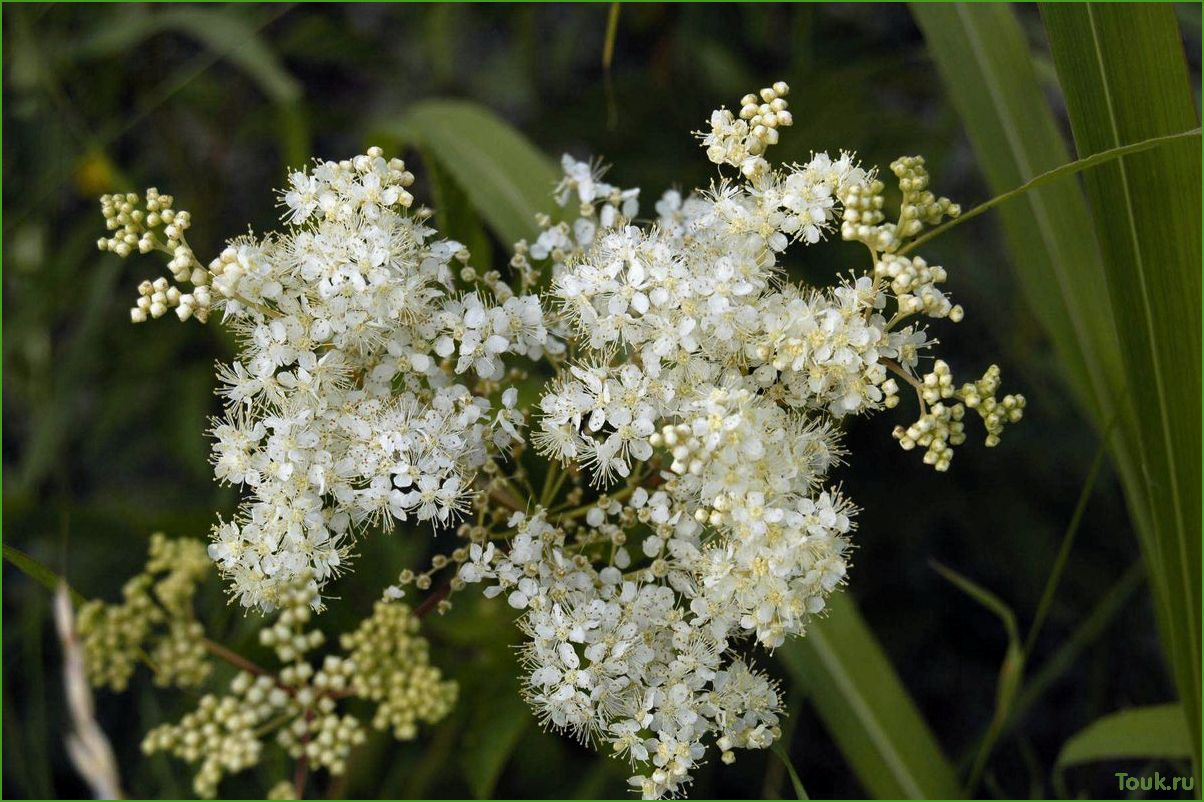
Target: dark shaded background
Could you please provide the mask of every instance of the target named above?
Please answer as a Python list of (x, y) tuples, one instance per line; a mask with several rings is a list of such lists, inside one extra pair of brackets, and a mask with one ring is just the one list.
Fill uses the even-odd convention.
[[(274, 188), (288, 164), (360, 153), (370, 135), (422, 97), (477, 99), (507, 118), (548, 153), (606, 157), (615, 183), (644, 187), (646, 213), (663, 188), (704, 184), (713, 172), (690, 135), (714, 107), (779, 78), (790, 82), (795, 122), (775, 156), (801, 160), (812, 150), (854, 148), (866, 162), (884, 165), (901, 154), (925, 154), (938, 191), (968, 206), (987, 197), (971, 152), (906, 6), (634, 5), (622, 8), (609, 92), (601, 64), (608, 6), (4, 6), (3, 369), (3, 539), (60, 571), (85, 595), (114, 598), (125, 577), (141, 568), (150, 532), (205, 537), (216, 512), (232, 512), (237, 498), (211, 481), (204, 419), (216, 411), (211, 364), (232, 352), (220, 326), (180, 326), (173, 319), (133, 328), (126, 315), (139, 280), (157, 267), (125, 264), (94, 249), (102, 229), (95, 194), (155, 184), (194, 213), (191, 241), (199, 254), (216, 252), (224, 238), (276, 224)], [(892, 415), (857, 421), (849, 430), (850, 463), (839, 477), (863, 508), (849, 587), (948, 754), (965, 768), (991, 716), (1005, 637), (997, 620), (938, 576), (929, 561), (944, 562), (999, 594), (1027, 627), (1099, 442), (1070, 399), (1047, 341), (1024, 304), (989, 214), (932, 244), (925, 254), (949, 269), (949, 286), (967, 310), (965, 323), (935, 326), (955, 373), (967, 376), (998, 360), (1007, 386), (1029, 398), (1025, 419), (991, 452), (973, 435), (946, 476), (934, 473), (891, 441)], [(1023, 797), (1051, 794), (1052, 766), (1062, 742), (1090, 721), (1122, 706), (1171, 700), (1145, 585), (1136, 582), (1109, 610), (1098, 606), (1139, 558), (1118, 484), (1106, 467), (1095, 486), (1068, 569), (1032, 662), (1034, 674), (1055, 654), (1061, 667), (992, 760), (984, 794)], [(515, 695), (506, 610), (467, 602), (428, 626), (437, 663), (464, 684), (455, 715), (409, 745), (376, 736), (330, 794), (352, 796), (464, 796), (477, 750), (509, 737), (520, 739), (495, 788), (497, 796), (624, 796), (627, 769), (536, 727)], [(87, 792), (65, 760), (58, 655), (45, 591), (4, 565), (3, 794), (7, 797), (78, 796)], [(142, 674), (128, 694), (98, 693), (99, 719), (115, 743), (129, 792), (155, 798), (189, 793), (189, 770), (168, 758), (141, 759), (141, 733), (189, 705), (186, 694), (156, 691)], [(327, 621), (334, 630), (364, 614), (392, 574), (445, 544), (398, 534), (370, 538)], [(865, 794), (805, 701), (791, 694), (797, 721), (789, 752), (811, 795), (857, 797)], [(713, 761), (700, 772), (692, 793), (697, 798), (792, 795), (775, 757), (748, 753), (730, 768)], [(861, 248), (832, 240), (791, 263), (798, 276), (820, 283), (864, 262)], [(222, 609), (212, 633), (238, 643), (250, 630), (212, 582), (206, 609)], [(1021, 10), (1053, 103), (1061, 105), (1035, 7)], [(1114, 766), (1072, 771), (1069, 790), (1115, 794)], [(1180, 19), (1198, 88), (1201, 11), (1184, 5)], [(224, 782), (226, 796), (256, 796), (284, 770)], [(419, 200), (431, 201), (416, 160)]]

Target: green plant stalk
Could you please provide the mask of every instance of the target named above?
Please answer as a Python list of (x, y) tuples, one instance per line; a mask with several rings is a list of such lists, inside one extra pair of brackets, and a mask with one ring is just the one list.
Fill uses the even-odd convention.
[(929, 561), (938, 573), (999, 618), (1004, 627), (1008, 643), (998, 675), (995, 707), (986, 733), (981, 740), (966, 783), (967, 793), (973, 793), (981, 780), (991, 753), (1003, 730), (1010, 715), (1013, 702), (1023, 679), (1026, 661), (1026, 655), (1021, 645), (1016, 616), (1009, 606), (996, 595), (966, 577), (935, 561)]
[(1033, 648), (1043, 626), (1076, 538), (1085, 511), (1092, 494), (1107, 451), (1107, 442), (1115, 422), (1109, 426), (1098, 448), (1081, 491), (1070, 521), (1064, 534), (1053, 566), (1048, 577), (1035, 614), (1024, 642), (1023, 651), (1026, 656), (1031, 656)]

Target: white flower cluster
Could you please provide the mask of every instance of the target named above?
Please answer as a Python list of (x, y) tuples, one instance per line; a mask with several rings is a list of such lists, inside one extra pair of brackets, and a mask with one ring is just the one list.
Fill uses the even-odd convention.
[[(241, 345), (234, 362), (218, 367), (227, 412), (214, 426), (213, 460), (217, 479), (244, 487), (249, 494), (235, 519), (216, 526), (210, 551), (244, 605), (274, 606), (278, 590), (309, 571), (321, 587), (344, 564), (355, 533), (363, 524), (416, 520), (444, 526), (467, 509), (475, 471), (517, 440), (523, 419), (511, 390), (494, 400), (470, 388), (463, 375), (472, 370), (478, 382), (503, 378), (503, 354), (540, 358), (548, 338), (537, 298), (516, 295), (504, 282), (493, 282), (488, 293), (458, 293), (453, 282), (452, 265), (467, 262), (468, 252), (457, 242), (437, 239), (420, 214), (409, 214), (411, 175), (400, 160), (386, 160), (376, 148), (350, 161), (318, 162), (311, 172), (294, 172), (282, 197), (290, 227), (282, 234), (236, 239), (205, 269), (186, 270), (192, 282), (212, 292)], [(149, 215), (124, 196), (113, 220), (147, 220)], [(161, 201), (148, 193), (147, 207)], [(192, 254), (183, 243), (175, 253)]]
[[(112, 251), (166, 250), (174, 279), (197, 287), (189, 293), (152, 281), (137, 308), (156, 318), (174, 305), (182, 320), (220, 308), (241, 341), (237, 359), (218, 368), (227, 415), (214, 426), (217, 477), (248, 490), (236, 519), (216, 527), (210, 551), (244, 604), (272, 608), (306, 580), (316, 605), (320, 588), (345, 563), (354, 535), (364, 527), (411, 520), (456, 528), (467, 543), (433, 560), (429, 572), (402, 571), (397, 582), (429, 591), (434, 574), (452, 565), (455, 572), (422, 606), (442, 611), (466, 584), (481, 583), (521, 611), (525, 695), (546, 724), (608, 746), (634, 766), (631, 782), (647, 799), (682, 794), (710, 744), (730, 763), (737, 748), (767, 748), (778, 736), (779, 695), (775, 683), (753, 669), (744, 653), (801, 635), (847, 574), (855, 509), (828, 477), (843, 455), (837, 434), (843, 418), (899, 405), (900, 382), (915, 389), (920, 418), (894, 434), (904, 449), (925, 448), (924, 462), (946, 471), (969, 408), (982, 416), (989, 446), (1023, 413), (1023, 396), (998, 397), (999, 368), (958, 389), (943, 361), (924, 374), (919, 366), (933, 344), (922, 320), (960, 321), (964, 311), (942, 290), (947, 271), (911, 253), (921, 232), (961, 210), (932, 192), (922, 158), (904, 157), (891, 165), (903, 198), (897, 219), (886, 221), (884, 184), (849, 152), (815, 154), (804, 164), (772, 165), (766, 153), (792, 121), (784, 82), (743, 97), (738, 115), (720, 108), (699, 138), (721, 176), (706, 190), (664, 193), (652, 221), (638, 223), (640, 190), (605, 183), (601, 165), (563, 157), (564, 180), (552, 192), (566, 220), (542, 216), (537, 240), (517, 243), (510, 265), (517, 292), (495, 271), (478, 274), (461, 244), (437, 239), (424, 212), (409, 213), (411, 174), (378, 151), (293, 174), (282, 197), (290, 227), (281, 235), (236, 240), (205, 269), (183, 239), (187, 213), (171, 211), (172, 230), (164, 230), (164, 196), (109, 196), (104, 202)], [(417, 722), (443, 715), (454, 693), (426, 668), (424, 646), (401, 657), (381, 645), (412, 633), (406, 613), (385, 603), (374, 623), (344, 641), (362, 666), (378, 666), (406, 688), (355, 679), (349, 689), (379, 703), (376, 724), (407, 738)], [(833, 232), (868, 247), (870, 265), (826, 289), (788, 282), (780, 260), (791, 244), (814, 245)], [(537, 400), (530, 442), (550, 463), (533, 472), (522, 435), (527, 420), (506, 356), (545, 361), (553, 375)], [(276, 647), (303, 653), (308, 646), (285, 631)], [(411, 683), (428, 689), (425, 704), (414, 704)], [(543, 281), (545, 295), (523, 294)]]
[[(588, 508), (582, 525), (561, 507), (514, 518), (518, 531), (507, 552), (478, 541), (458, 571), (461, 582), (490, 582), (489, 594), (506, 592), (511, 605), (523, 610), (527, 696), (546, 723), (609, 744), (641, 771), (631, 780), (648, 798), (679, 794), (712, 739), (729, 761), (734, 747), (766, 748), (776, 736), (777, 695), (772, 685), (747, 667), (736, 646), (746, 639), (770, 649), (801, 633), (846, 575), (854, 508), (826, 479), (841, 454), (834, 426), (845, 416), (896, 406), (900, 380), (923, 388), (915, 367), (932, 343), (914, 317), (961, 319), (962, 313), (939, 288), (946, 271), (906, 254), (907, 241), (960, 210), (929, 192), (922, 160), (908, 157), (892, 165), (905, 198), (898, 221), (885, 223), (883, 185), (848, 153), (815, 155), (805, 164), (773, 168), (764, 155), (790, 122), (783, 83), (744, 98), (739, 117), (720, 109), (702, 139), (709, 159), (740, 174), (689, 196), (666, 192), (651, 225), (633, 226), (634, 208), (593, 225), (559, 224), (544, 233), (556, 246), (532, 248), (529, 255), (552, 260), (550, 305), (571, 357), (539, 402), (540, 417), (531, 442), (551, 458), (586, 470), (598, 486), (626, 483)], [(814, 243), (839, 226), (844, 238), (869, 245), (873, 268), (826, 290), (786, 284), (777, 259), (792, 242)], [(975, 386), (992, 445), (1003, 423), (1018, 418), (1022, 397), (994, 401), (997, 373)], [(906, 448), (940, 437), (939, 425), (922, 421), (899, 436)], [(598, 174), (567, 158), (565, 186), (590, 186)], [(923, 417), (943, 414), (924, 393), (918, 392)], [(644, 568), (633, 568), (628, 539), (637, 541)], [(948, 453), (928, 463), (947, 468)]]

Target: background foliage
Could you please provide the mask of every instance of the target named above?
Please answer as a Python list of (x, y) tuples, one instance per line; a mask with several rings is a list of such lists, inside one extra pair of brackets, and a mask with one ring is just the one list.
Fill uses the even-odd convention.
[[(212, 484), (203, 429), (213, 411), (212, 364), (231, 348), (218, 326), (128, 326), (126, 309), (143, 272), (96, 252), (98, 192), (156, 184), (194, 213), (193, 246), (205, 254), (245, 228), (270, 229), (278, 214), (268, 188), (310, 155), (339, 159), (374, 141), (402, 149), (420, 176), (419, 199), (453, 211), (457, 236), (500, 265), (506, 242), (526, 225), (502, 187), (468, 198), (463, 188), (492, 186), (476, 149), (500, 145), (451, 139), (438, 127), (474, 101), (510, 123), (542, 153), (605, 156), (617, 184), (643, 186), (647, 207), (664, 187), (704, 184), (711, 168), (688, 135), (714, 106), (780, 77), (791, 83), (796, 122), (779, 147), (781, 159), (804, 158), (811, 150), (855, 148), (865, 161), (884, 165), (904, 152), (925, 154), (939, 190), (967, 207), (1085, 150), (1074, 98), (1068, 115), (1044, 27), (1033, 7), (910, 12), (905, 6), (623, 6), (609, 71), (603, 68), (607, 6), (7, 6), (4, 11), (3, 539), (67, 576), (80, 593), (110, 598), (141, 563), (151, 531), (203, 537), (216, 511), (232, 511), (235, 495)], [(1106, 714), (1179, 698), (1161, 643), (1116, 455), (1091, 470), (1109, 420), (1098, 403), (1116, 392), (1085, 391), (1072, 335), (1059, 330), (1052, 269), (1092, 269), (1090, 214), (1104, 202), (1088, 179), (1086, 202), (1072, 178), (1042, 207), (1014, 202), (933, 242), (924, 253), (950, 270), (949, 285), (969, 313), (945, 349), (954, 370), (977, 371), (997, 356), (1010, 385), (1030, 398), (1025, 420), (993, 452), (968, 442), (949, 474), (937, 476), (894, 446), (886, 417), (855, 422), (848, 433), (852, 462), (838, 477), (863, 508), (849, 593), (828, 624), (860, 610), (864, 619), (775, 656), (790, 702), (788, 758), (814, 796), (950, 794), (973, 778), (984, 738), (994, 744), (970, 792), (1017, 797), (1064, 793), (1115, 794), (1114, 770), (1188, 772), (1184, 760), (1147, 756), (1085, 763), (1059, 756), (1068, 739)], [(463, 684), (456, 714), (412, 744), (373, 739), (334, 796), (621, 796), (624, 768), (535, 726), (515, 687), (508, 611), (464, 597), (451, 615), (427, 623), (436, 662)], [(4, 565), (4, 796), (78, 796), (86, 791), (63, 758), (59, 660), (45, 590)], [(99, 694), (100, 720), (113, 739), (132, 794), (163, 797), (188, 791), (182, 766), (136, 754), (142, 732), (187, 703), (143, 681), (126, 695)], [(363, 615), (392, 574), (443, 544), (398, 532), (368, 539), (329, 616), (332, 630)], [(1019, 62), (1028, 84), (1004, 86), (1029, 109), (1048, 108), (1029, 162), (1003, 163), (1008, 138), (973, 101)], [(795, 795), (782, 761), (770, 752), (702, 771), (695, 797)], [(1089, 475), (1076, 538), (1044, 626), (1023, 661), (987, 601), (1027, 631)], [(1186, 46), (1193, 116), (1171, 121), (1198, 126), (1200, 14), (1186, 4), (1168, 15)], [(862, 255), (837, 240), (811, 250), (791, 268), (809, 281), (828, 282)], [(218, 611), (216, 632), (237, 643), (249, 628), (212, 586), (204, 609)], [(543, 164), (516, 139), (506, 157), (535, 180)], [(265, 782), (250, 776), (222, 786), (230, 797), (261, 794)], [(1199, 587), (1199, 516), (1187, 516), (1195, 542), (1195, 593)], [(1169, 130), (1136, 128), (1108, 147)], [(936, 562), (973, 584), (958, 586), (933, 569)], [(1199, 334), (1195, 334), (1195, 405), (1199, 406)], [(997, 687), (1009, 693), (1009, 713), (999, 719)], [(905, 770), (892, 772), (883, 753), (898, 754)], [(848, 693), (848, 677), (877, 695)], [(966, 49), (976, 27), (985, 51)], [(922, 717), (934, 737), (914, 736)], [(1081, 741), (1069, 758), (1094, 753)], [(1073, 224), (1089, 234), (1065, 240)], [(1064, 239), (1048, 240), (1049, 219)]]

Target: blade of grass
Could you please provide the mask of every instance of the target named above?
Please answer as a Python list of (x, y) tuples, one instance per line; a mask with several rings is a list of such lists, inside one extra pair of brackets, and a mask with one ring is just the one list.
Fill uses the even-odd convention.
[(1088, 616), (1078, 627), (1041, 666), (1024, 685), (1015, 703), (1005, 732), (1021, 723), (1034, 705), (1075, 662), (1090, 644), (1094, 642), (1106, 631), (1118, 614), (1128, 606), (1145, 578), (1144, 564), (1139, 561), (1131, 565), (1119, 579), (1114, 583)]
[[(1148, 282), (1160, 313), (1156, 332), (1179, 334), (1157, 359), (1142, 344), (1151, 322), (1143, 318), (1142, 275), (1131, 246), (1115, 248), (1110, 241), (1133, 233), (1129, 220), (1094, 220), (1075, 182), (1053, 182), (999, 208), (1008, 247), (1030, 305), (1051, 336), (1076, 396), (1100, 428), (1119, 410), (1123, 413), (1110, 446), (1155, 592), (1157, 618), (1166, 653), (1190, 719), (1199, 722), (1199, 648), (1194, 611), (1199, 610), (1199, 419), (1199, 328), (1199, 147), (1185, 140), (1126, 157), (1083, 175), (1094, 209), (1102, 213), (1111, 205), (1098, 189), (1123, 187), (1117, 172), (1132, 161), (1140, 171), (1144, 216), (1137, 230), (1169, 252), (1144, 263), (1160, 265)], [(1033, 60), (1010, 6), (917, 4), (912, 8), (992, 189), (1000, 193), (1069, 159), (1033, 66)], [(1124, 145), (1197, 127), (1186, 85), (1181, 46), (1167, 7), (1117, 5), (1106, 10), (1108, 46), (1101, 51), (1085, 8), (1054, 5), (1044, 11), (1082, 158)], [(1187, 495), (1180, 506), (1194, 516), (1188, 538), (1170, 518), (1174, 472), (1166, 470), (1172, 450), (1150, 448), (1166, 438), (1157, 428), (1166, 424), (1153, 373), (1160, 362), (1173, 363), (1183, 399), (1174, 405), (1194, 412), (1177, 416), (1179, 479)], [(1104, 74), (1123, 83), (1114, 93), (1126, 118), (1123, 125), (1109, 125), (1100, 63), (1111, 66)], [(1085, 118), (1098, 123), (1104, 134), (1097, 142), (1083, 143)], [(1163, 217), (1154, 211), (1167, 205), (1191, 207)], [(1098, 107), (1091, 116), (1075, 110), (1082, 106)]]
[[(2, 544), (2, 551), (3, 558), (27, 576), (51, 592), (55, 592), (62, 579), (59, 575), (26, 553), (8, 544)], [(73, 604), (78, 606), (86, 602), (86, 598), (73, 589), (69, 589)]]
[[(1198, 143), (1183, 142), (1127, 157), (1085, 175), (1084, 183), (1091, 205), (1118, 328), (1124, 372), (1129, 377), (1133, 403), (1124, 418), (1140, 469), (1129, 492), (1130, 504), (1143, 503), (1149, 511), (1148, 526), (1142, 528), (1143, 552), (1155, 592), (1157, 616), (1192, 742), (1193, 764), (1200, 766), (1201, 663), (1200, 646), (1201, 480), (1200, 425), (1201, 305), (1201, 155)], [(1198, 124), (1177, 22), (1170, 4), (1048, 5), (1041, 7), (1078, 152), (1087, 157), (1127, 142), (1179, 131)]]
[(605, 37), (602, 56), (602, 64), (604, 80), (604, 86), (607, 104), (607, 119), (608, 129), (613, 130), (618, 126), (618, 107), (614, 92), (612, 67), (615, 45), (617, 38), (621, 7), (621, 2), (612, 2), (609, 7)]
[(785, 750), (780, 743), (775, 742), (771, 749), (785, 767), (790, 779), (796, 795), (796, 799), (803, 800), (809, 800), (810, 798), (806, 791), (798, 774)]
[(1057, 764), (1060, 768), (1093, 761), (1140, 757), (1159, 758), (1186, 758), (1190, 756), (1191, 743), (1186, 722), (1177, 703), (1133, 708), (1106, 715), (1089, 725), (1066, 742), (1059, 755)]
[[(226, 38), (220, 51), (208, 48), (171, 75), (158, 83), (138, 108), (126, 111), (94, 133), (90, 132), (80, 155), (88, 150), (104, 151), (216, 64), (224, 59), (233, 59), (246, 47), (257, 53), (265, 47), (257, 39), (260, 31), (292, 9), (293, 3), (281, 3), (254, 24), (247, 23), (245, 29), (234, 32), (228, 25), (225, 33), (236, 38)], [(286, 160), (299, 166), (309, 154), (308, 133), (304, 117), (298, 110), (299, 99), (287, 97), (286, 84), (262, 74), (254, 76), (270, 99), (275, 100)], [(39, 209), (46, 198), (61, 190), (62, 183), (70, 178), (76, 164), (75, 159), (61, 159), (62, 166), (39, 188), (31, 203), (25, 203), (18, 214), (10, 215), (5, 228), (6, 235), (22, 223), (34, 210)], [(75, 56), (74, 52), (59, 55)], [(283, 90), (286, 94), (271, 94)], [(114, 27), (121, 29), (123, 22)]]
[(829, 601), (827, 617), (811, 626), (805, 637), (789, 641), (776, 651), (793, 679), (803, 688), (865, 789), (876, 798), (956, 798), (963, 795), (952, 767), (899, 678), (884, 651), (847, 593), (835, 593)]
[(1016, 694), (1022, 682), (1025, 662), (1025, 653), (1021, 645), (1016, 616), (1009, 606), (996, 595), (964, 576), (936, 561), (929, 561), (934, 570), (1000, 619), (1006, 632), (1008, 643), (998, 676), (995, 709), (986, 734), (982, 740), (972, 765), (966, 785), (967, 793), (973, 793), (981, 778), (991, 753), (1008, 720)]
[[(1005, 242), (1028, 304), (1050, 337), (1065, 373), (1066, 383), (1099, 430), (1118, 416), (1121, 399), (1128, 399), (1115, 317), (1092, 221), (1082, 190), (1075, 182), (1056, 181), (1024, 193), (1016, 202), (1002, 205), (998, 210)], [(965, 126), (985, 179), (992, 190), (1000, 194), (1070, 161), (1070, 157), (1035, 70), (1034, 59), (1012, 8), (1004, 4), (924, 4), (911, 6), (945, 86)], [(1122, 424), (1109, 440), (1114, 463), (1125, 487), (1131, 516), (1139, 533), (1149, 526), (1150, 511), (1141, 488), (1143, 482), (1130, 429)]]
[[(784, 708), (786, 715), (781, 727), (781, 734), (774, 746), (780, 746), (784, 753), (788, 758), (793, 743), (795, 731), (806, 700), (805, 694), (800, 686), (795, 684), (788, 691)], [(778, 761), (767, 766), (762, 785), (761, 799), (782, 799), (779, 789), (787, 765), (782, 761)]]
[(1075, 542), (1080, 524), (1091, 496), (1105, 457), (1107, 440), (1115, 423), (1115, 418), (1102, 438), (1083, 486), (1070, 521), (1064, 534), (1053, 566), (1048, 577), (1022, 649), (1025, 655), (1030, 655), (1043, 626), (1069, 556)]
[(1019, 186), (992, 198), (918, 237), (898, 252), (906, 254), (949, 230), (1006, 202), (1054, 181), (1110, 162), (1126, 156), (1184, 140), (1201, 137), (1202, 129), (1197, 127), (1190, 130), (1155, 137), (1109, 149), (1065, 164), (1041, 174)]

